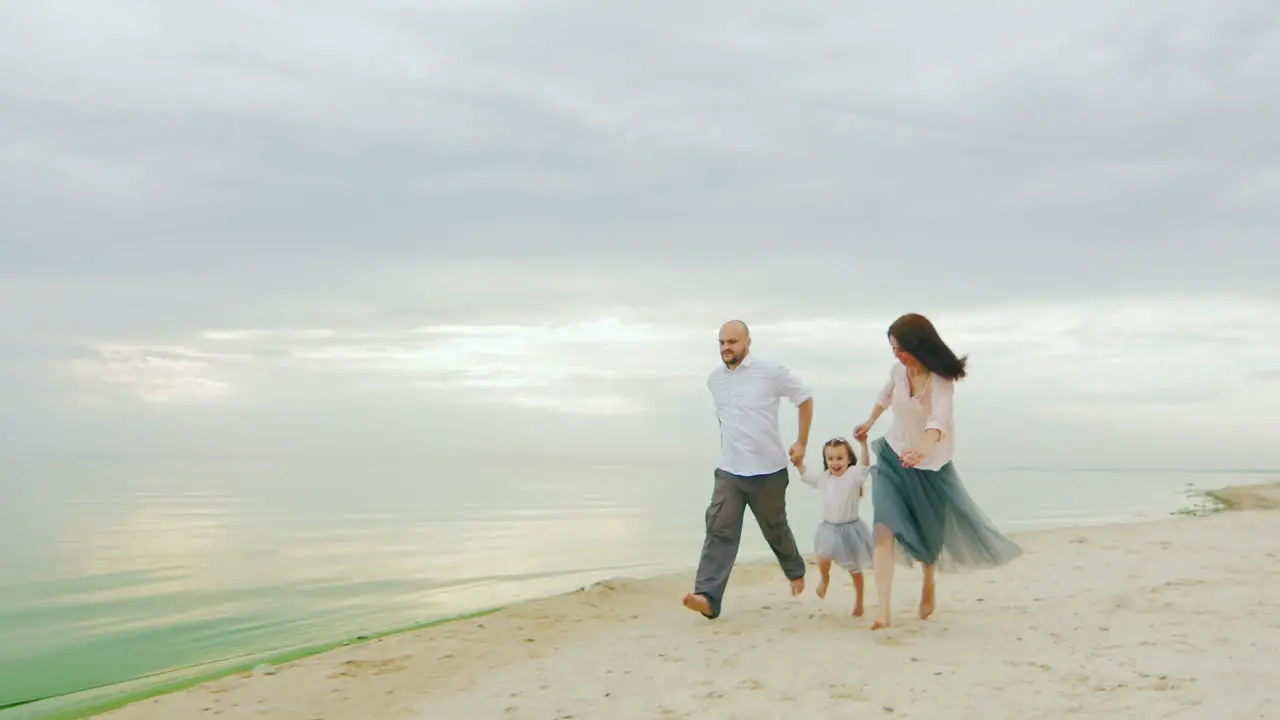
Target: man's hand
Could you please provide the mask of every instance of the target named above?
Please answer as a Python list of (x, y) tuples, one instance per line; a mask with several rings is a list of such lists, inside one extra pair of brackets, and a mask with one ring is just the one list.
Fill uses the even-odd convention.
[(790, 460), (793, 464), (798, 466), (802, 464), (804, 460), (806, 452), (805, 443), (798, 441), (792, 445), (789, 451)]

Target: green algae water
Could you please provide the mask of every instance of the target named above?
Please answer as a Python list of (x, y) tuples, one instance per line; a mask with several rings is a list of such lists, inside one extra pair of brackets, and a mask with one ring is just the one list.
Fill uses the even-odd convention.
[[(132, 462), (100, 461), (5, 463), (1, 478), (6, 500), (0, 510), (0, 720), (73, 716), (82, 709), (329, 646), (341, 642), (581, 587), (602, 578), (688, 570), (697, 560), (710, 475), (691, 463), (608, 466), (526, 462), (520, 470), (428, 461), (270, 462)], [(1188, 505), (1189, 491), (1263, 480), (1266, 474), (1238, 472), (967, 470), (964, 480), (985, 510), (1008, 532), (1062, 526), (1163, 518)], [(796, 482), (790, 491), (792, 524), (806, 546), (818, 514), (816, 494)], [(770, 556), (759, 535), (746, 533), (743, 560)]]

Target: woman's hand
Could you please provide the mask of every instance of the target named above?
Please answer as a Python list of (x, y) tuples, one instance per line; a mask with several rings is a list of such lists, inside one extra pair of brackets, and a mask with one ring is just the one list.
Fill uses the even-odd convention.
[(902, 461), (903, 468), (914, 468), (928, 456), (917, 450), (908, 450), (898, 457)]
[(874, 423), (871, 421), (867, 421), (857, 426), (853, 432), (854, 438), (860, 442), (865, 442)]
[(925, 432), (923, 437), (915, 446), (905, 451), (899, 456), (904, 467), (915, 467), (925, 460), (933, 451), (940, 440), (941, 433), (937, 430), (931, 429)]
[(914, 449), (909, 449), (900, 454), (900, 460), (903, 466), (907, 468), (913, 468), (920, 464), (927, 456), (926, 454)]

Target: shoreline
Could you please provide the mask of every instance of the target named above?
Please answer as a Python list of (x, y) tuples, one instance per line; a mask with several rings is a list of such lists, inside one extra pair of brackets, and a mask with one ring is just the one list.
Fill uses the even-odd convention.
[[(219, 669), (188, 674), (168, 681), (158, 680), (134, 691), (111, 686), (63, 697), (69, 699), (97, 693), (98, 698), (66, 703), (61, 707), (25, 716), (42, 720), (81, 720), (92, 717), (133, 717), (135, 709), (161, 702), (165, 699), (198, 693), (213, 684), (255, 684), (304, 661), (319, 660), (386, 640), (416, 641), (425, 644), (447, 627), (485, 628), (478, 620), (497, 615), (526, 613), (543, 605), (584, 601), (589, 596), (626, 590), (631, 592), (687, 579), (687, 571), (638, 579), (620, 578), (605, 579), (572, 591), (544, 598), (523, 601), (504, 608), (495, 608), (359, 637), (274, 653), (267, 653), (237, 662), (233, 660), (223, 661)], [(1010, 534), (1020, 541), (1051, 535), (1095, 533), (1100, 530), (1170, 523), (1185, 523), (1226, 512), (1280, 509), (1280, 484), (1264, 483), (1193, 492), (1189, 496), (1204, 501), (1199, 505), (1174, 512), (1168, 518), (1110, 525), (1094, 525), (1081, 528), (1069, 527)], [(768, 574), (772, 560), (741, 563), (735, 575)], [(874, 605), (874, 587), (868, 587), (868, 605)], [(0, 712), (0, 718), (7, 718), (21, 706)], [(253, 671), (263, 665), (272, 666), (267, 673)], [(909, 572), (898, 570), (898, 577), (909, 576)], [(37, 705), (59, 700), (55, 698), (33, 704)], [(138, 683), (141, 679), (123, 685)]]
[(103, 715), (143, 701), (176, 693), (229, 677), (258, 675), (261, 669), (268, 669), (267, 674), (274, 674), (277, 667), (344, 648), (352, 647), (390, 637), (424, 631), (450, 623), (481, 618), (501, 611), (503, 607), (493, 607), (343, 639), (222, 659), (183, 668), (178, 668), (136, 678), (120, 683), (83, 690), (76, 693), (39, 699), (0, 709), (0, 720), (85, 720)]

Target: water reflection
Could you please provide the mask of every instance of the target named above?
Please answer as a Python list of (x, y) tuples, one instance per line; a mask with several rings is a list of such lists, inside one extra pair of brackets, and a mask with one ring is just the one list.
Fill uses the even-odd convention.
[[(278, 464), (156, 467), (84, 465), (30, 470), (41, 489), (0, 510), (0, 705), (100, 685), (194, 663), (369, 633), (569, 589), (606, 577), (692, 568), (700, 546), (711, 473), (688, 467), (526, 465), (517, 480), (502, 469), (368, 462), (317, 466)], [(987, 512), (1006, 530), (1165, 517), (1183, 504), (1189, 483), (1223, 486), (1240, 478), (1169, 473), (965, 472), (966, 483)], [(817, 494), (795, 482), (789, 514), (802, 547), (806, 548), (819, 515)], [(771, 557), (749, 518), (740, 558), (747, 560)]]

